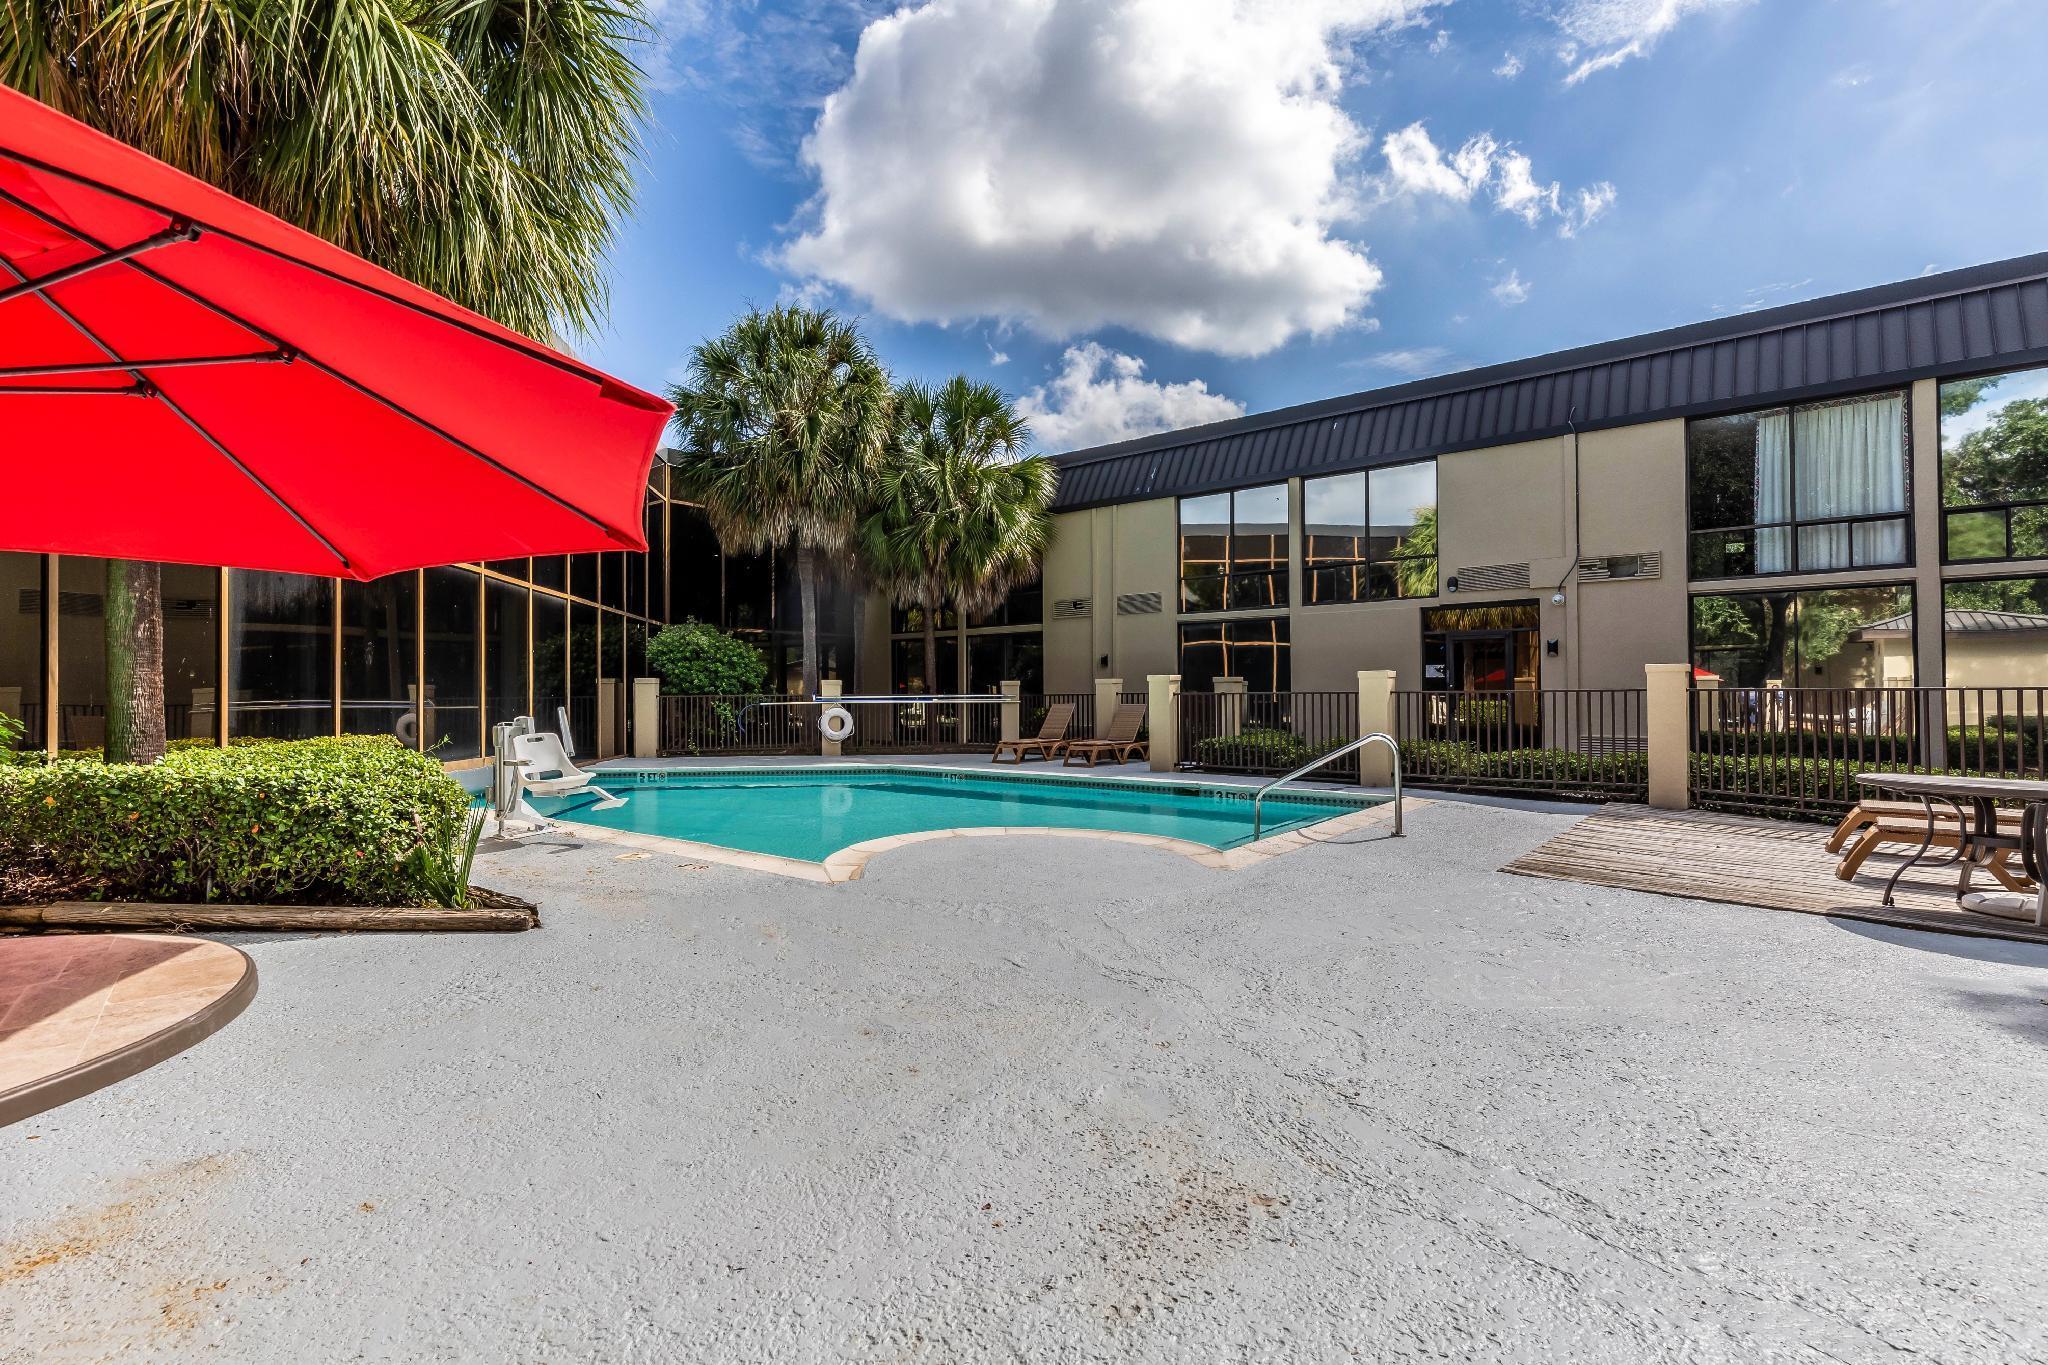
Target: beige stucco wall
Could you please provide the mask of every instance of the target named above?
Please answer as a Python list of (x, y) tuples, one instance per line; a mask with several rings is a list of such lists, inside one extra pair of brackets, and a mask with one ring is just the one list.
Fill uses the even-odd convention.
[(1565, 651), (1562, 659), (1547, 661), (1545, 686), (1599, 688), (1642, 686), (1645, 664), (1688, 659), (1684, 423), (1676, 420), (1584, 434), (1580, 440), (1579, 559), (1653, 552), (1663, 556), (1660, 578), (1569, 583), (1563, 611)]

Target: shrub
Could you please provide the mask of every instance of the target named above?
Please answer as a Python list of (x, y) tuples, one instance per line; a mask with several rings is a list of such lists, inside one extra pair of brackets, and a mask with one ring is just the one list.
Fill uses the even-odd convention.
[(1468, 743), (1430, 740), (1408, 740), (1399, 744), (1404, 778), (1419, 783), (1450, 781), (1474, 785), (1505, 784), (1517, 789), (1545, 788), (1560, 789), (1640, 786), (1647, 783), (1647, 757), (1643, 752), (1623, 751), (1595, 755), (1575, 750), (1536, 748), (1484, 749)]
[(1198, 741), (1194, 747), (1198, 766), (1226, 769), (1291, 769), (1335, 747), (1336, 743), (1314, 745), (1285, 729), (1250, 726), (1235, 736), (1215, 736)]
[(19, 760), (20, 746), (26, 734), (25, 726), (21, 720), (6, 712), (0, 712), (0, 766)]
[(755, 645), (694, 619), (661, 629), (647, 643), (647, 663), (660, 676), (664, 695), (729, 695), (757, 693), (767, 676), (768, 664)]
[(435, 761), (381, 736), (177, 750), (149, 767), (61, 756), (46, 763), (0, 768), (0, 859), (109, 898), (256, 903), (422, 904), (434, 899), (431, 872), (423, 877), (416, 849), (441, 859), (468, 812), (469, 796)]

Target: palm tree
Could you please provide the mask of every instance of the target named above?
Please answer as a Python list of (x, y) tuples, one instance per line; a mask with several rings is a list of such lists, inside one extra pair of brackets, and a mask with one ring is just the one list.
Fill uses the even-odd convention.
[(860, 558), (867, 577), (901, 605), (921, 608), (926, 688), (938, 692), (935, 623), (940, 607), (950, 600), (963, 614), (992, 609), (1011, 588), (1034, 577), (1052, 534), (1051, 501), (1056, 484), (1056, 467), (1045, 457), (1018, 458), (1028, 441), (1028, 428), (999, 389), (957, 376), (937, 390), (912, 382), (898, 390), (896, 442), (859, 529)]
[[(148, 0), (0, 0), (0, 81), (500, 322), (547, 340), (590, 326), (605, 312), (604, 255), (631, 196), (644, 81), (628, 50), (647, 33), (639, 0)], [(108, 759), (150, 762), (164, 752), (159, 569), (155, 564), (113, 560), (107, 568)]]
[(672, 458), (672, 484), (700, 505), (727, 552), (764, 552), (792, 545), (796, 549), (801, 607), (803, 696), (818, 692), (817, 592), (821, 563), (846, 551), (890, 433), (892, 391), (886, 374), (857, 327), (829, 311), (781, 307), (749, 311), (720, 336), (694, 348), (687, 381), (670, 389), (679, 448)]

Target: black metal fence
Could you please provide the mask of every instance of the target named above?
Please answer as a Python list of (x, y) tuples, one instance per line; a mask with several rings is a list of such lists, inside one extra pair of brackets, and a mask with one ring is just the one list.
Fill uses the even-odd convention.
[[(1182, 764), (1211, 771), (1264, 774), (1283, 774), (1358, 737), (1359, 700), (1355, 691), (1182, 693), (1179, 700), (1179, 745)], [(1318, 780), (1357, 780), (1359, 769), (1355, 752), (1315, 771)]]
[(1829, 688), (1699, 689), (1691, 694), (1690, 780), (1693, 803), (1706, 808), (1820, 819), (1836, 818), (1864, 795), (1856, 776), (1873, 771), (1927, 771), (2001, 777), (2041, 778), (2048, 731), (2048, 688), (1884, 687), (1880, 688)]
[(1512, 689), (1496, 691), (1394, 691), (1393, 718), (1405, 779), (1411, 785), (1504, 794), (1536, 794), (1578, 799), (1644, 800), (1648, 792), (1644, 689)]
[(841, 754), (973, 752), (992, 751), (1001, 736), (1003, 709), (998, 698), (965, 702), (922, 702), (883, 700), (851, 700), (835, 703), (796, 701), (786, 696), (699, 695), (662, 697), (660, 753), (671, 756), (815, 754), (821, 750), (820, 716), (828, 704), (841, 706), (853, 716), (854, 730), (841, 744)]

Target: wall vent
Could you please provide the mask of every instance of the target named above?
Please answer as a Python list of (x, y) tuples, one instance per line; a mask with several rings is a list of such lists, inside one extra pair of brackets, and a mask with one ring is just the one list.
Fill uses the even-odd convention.
[(1619, 581), (1634, 579), (1656, 579), (1661, 577), (1661, 553), (1655, 551), (1585, 558), (1579, 560), (1577, 576), (1581, 582)]
[(1457, 591), (1461, 593), (1525, 589), (1531, 586), (1530, 565), (1525, 563), (1461, 567), (1456, 571)]
[(1163, 597), (1161, 592), (1154, 592), (1122, 594), (1118, 596), (1116, 606), (1117, 614), (1121, 616), (1131, 616), (1160, 614), (1163, 610)]
[(1054, 599), (1052, 616), (1054, 620), (1067, 620), (1086, 619), (1092, 616), (1092, 598), (1074, 598), (1072, 599)]

